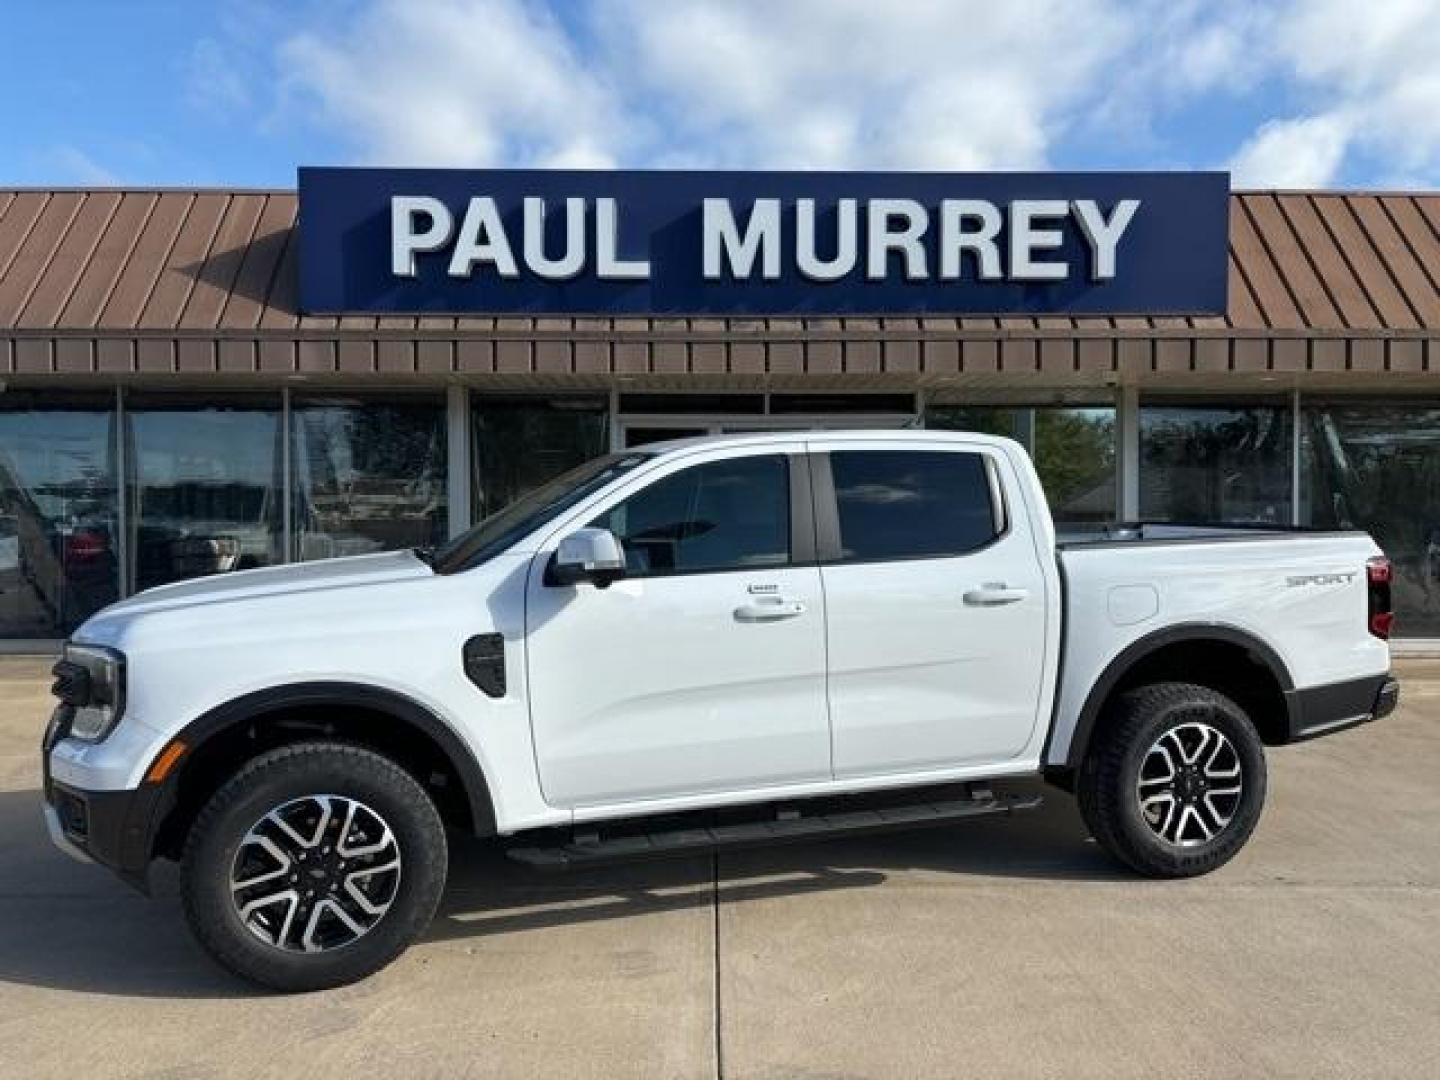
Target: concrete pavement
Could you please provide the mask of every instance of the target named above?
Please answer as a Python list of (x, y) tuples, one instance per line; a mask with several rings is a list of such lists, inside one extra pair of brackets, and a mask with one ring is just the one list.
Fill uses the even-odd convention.
[(1184, 883), (1138, 882), (1114, 868), (1084, 835), (1069, 800), (1057, 794), (1037, 813), (942, 829), (552, 877), (513, 867), (489, 843), (458, 842), (443, 911), (426, 940), (388, 971), (356, 987), (303, 997), (265, 997), (215, 971), (187, 936), (168, 874), (153, 902), (49, 848), (38, 813), (38, 741), (48, 707), (43, 661), (6, 659), (0, 669), (0, 1075), (22, 1077), (380, 1075), (412, 1077), (952, 1077), (959, 1075), (1119, 1077), (1440, 1076), (1440, 664), (1402, 664), (1405, 705), (1386, 722), (1271, 754), (1271, 800), (1257, 835), (1237, 861), (1211, 877)]

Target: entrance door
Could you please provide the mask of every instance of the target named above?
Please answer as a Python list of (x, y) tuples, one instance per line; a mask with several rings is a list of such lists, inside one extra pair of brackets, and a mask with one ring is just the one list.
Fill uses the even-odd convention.
[(986, 448), (968, 449), (951, 441), (918, 448), (912, 443), (826, 443), (821, 438), (811, 448), (830, 451), (817, 461), (817, 522), (828, 625), (829, 691), (835, 776), (846, 777), (1004, 762), (1021, 754), (1034, 733), (1041, 704), (1047, 620), (1045, 576), (1027, 514), (1006, 510), (998, 477), (1011, 474), (1008, 461)]
[(824, 600), (809, 527), (809, 474), (804, 457), (764, 447), (707, 452), (703, 463), (676, 462), (642, 488), (601, 508), (587, 524), (610, 529), (624, 545), (628, 574), (607, 587), (546, 585), (543, 572), (550, 552), (539, 553), (530, 572), (526, 610), (529, 689), (539, 774), (547, 802), (562, 807), (596, 806), (826, 779), (830, 777), (830, 736), (825, 696)]

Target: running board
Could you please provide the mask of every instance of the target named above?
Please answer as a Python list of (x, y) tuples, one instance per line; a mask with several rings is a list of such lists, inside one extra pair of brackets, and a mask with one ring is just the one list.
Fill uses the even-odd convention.
[(1042, 795), (995, 795), (987, 789), (978, 789), (971, 797), (806, 816), (794, 810), (783, 811), (769, 820), (602, 838), (598, 832), (578, 833), (568, 842), (553, 846), (514, 847), (507, 851), (508, 858), (538, 869), (551, 870), (742, 847), (755, 847), (946, 825), (967, 818), (1008, 813), (1036, 808), (1044, 801)]

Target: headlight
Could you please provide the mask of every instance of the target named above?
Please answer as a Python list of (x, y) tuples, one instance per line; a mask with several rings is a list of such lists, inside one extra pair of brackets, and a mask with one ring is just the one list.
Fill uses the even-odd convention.
[(52, 670), (55, 677), (51, 692), (62, 701), (60, 708), (69, 713), (67, 728), (69, 736), (96, 743), (108, 735), (123, 714), (125, 695), (125, 667), (123, 653), (107, 647), (66, 643), (61, 659)]

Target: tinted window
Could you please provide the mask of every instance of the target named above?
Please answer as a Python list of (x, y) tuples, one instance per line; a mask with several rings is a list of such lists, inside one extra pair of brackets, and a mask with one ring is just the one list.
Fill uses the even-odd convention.
[(265, 566), (285, 561), (282, 548), (281, 404), (278, 393), (222, 399), (214, 395), (169, 394), (133, 395), (126, 398), (125, 422), (129, 451), (129, 551), (131, 583), (136, 591), (166, 583), (212, 574)]
[(545, 398), (476, 396), (473, 400), (472, 486), (477, 521), (498, 512), (526, 494), (586, 462), (604, 454), (609, 446), (608, 398)]
[(118, 513), (114, 393), (74, 398), (10, 390), (0, 396), (0, 636), (45, 638), (66, 635), (89, 615), (118, 598)]
[(1302, 415), (1301, 523), (1324, 528), (1360, 528), (1369, 532), (1393, 562), (1392, 590), (1399, 632), (1416, 637), (1440, 637), (1440, 402), (1429, 400), (1356, 401), (1342, 400), (1308, 402)]
[(982, 455), (962, 452), (848, 451), (830, 454), (837, 499), (842, 553), (845, 559), (876, 560), (952, 556), (972, 551), (989, 543), (997, 534), (989, 480)]
[(654, 483), (591, 523), (611, 530), (624, 545), (629, 574), (646, 576), (787, 565), (790, 547), (788, 462), (783, 454), (723, 460), (683, 470)]
[(1140, 515), (1142, 520), (1202, 523), (1247, 522), (1288, 524), (1291, 516), (1293, 436), (1291, 404), (1286, 402), (1268, 404), (1207, 406), (1142, 404), (1140, 415)]
[(443, 539), (447, 528), (445, 408), (443, 400), (405, 400), (392, 393), (383, 398), (307, 399), (296, 395), (292, 405), (293, 438), (295, 555), (303, 561), (433, 544)]

